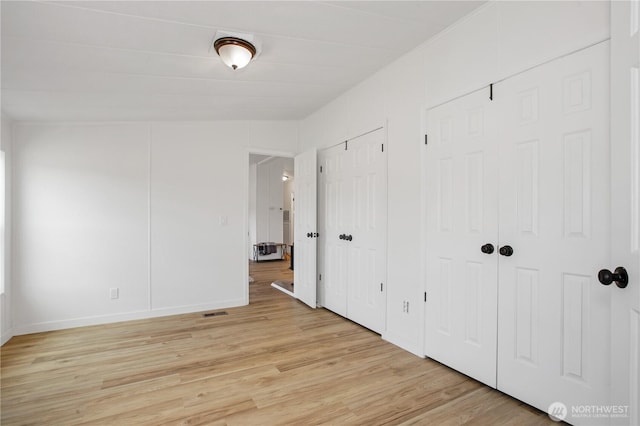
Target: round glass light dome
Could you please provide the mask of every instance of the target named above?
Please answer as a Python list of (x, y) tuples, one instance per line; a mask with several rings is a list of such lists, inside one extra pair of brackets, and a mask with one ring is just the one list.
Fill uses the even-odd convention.
[(214, 47), (221, 59), (226, 65), (235, 70), (245, 67), (255, 55), (256, 51), (255, 47), (250, 43), (241, 39), (233, 37), (224, 37), (214, 41)]

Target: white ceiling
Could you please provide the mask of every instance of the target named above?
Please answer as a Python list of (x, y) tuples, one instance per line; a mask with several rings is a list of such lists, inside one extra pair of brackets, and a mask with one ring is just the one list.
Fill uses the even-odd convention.
[[(482, 4), (478, 1), (343, 1), (331, 2), (309, 1), (75, 1), (71, 2), (3, 1), (1, 5), (1, 62), (2, 110), (16, 120), (63, 120), (67, 121), (150, 120), (301, 119)], [(254, 34), (262, 45), (262, 52), (250, 65), (235, 72), (223, 65), (210, 45), (217, 30)]]

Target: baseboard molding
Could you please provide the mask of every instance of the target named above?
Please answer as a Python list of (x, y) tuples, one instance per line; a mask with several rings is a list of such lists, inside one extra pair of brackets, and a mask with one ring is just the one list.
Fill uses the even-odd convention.
[(385, 332), (381, 335), (382, 339), (399, 347), (421, 358), (425, 358), (424, 351), (420, 346), (420, 345), (415, 342), (410, 341), (403, 337), (398, 335), (391, 332)]
[(24, 325), (14, 327), (12, 335), (20, 335), (88, 326), (106, 324), (127, 321), (153, 318), (219, 309), (231, 308), (246, 305), (245, 299), (233, 299), (215, 303), (174, 307), (107, 315), (80, 318), (67, 320), (53, 321)]
[(289, 290), (278, 285), (274, 282), (270, 284), (272, 285), (270, 286), (292, 297), (296, 298), (294, 292), (290, 291)]
[(0, 346), (4, 345), (7, 342), (11, 339), (14, 335), (13, 329), (7, 329), (9, 330), (4, 330), (0, 335)]

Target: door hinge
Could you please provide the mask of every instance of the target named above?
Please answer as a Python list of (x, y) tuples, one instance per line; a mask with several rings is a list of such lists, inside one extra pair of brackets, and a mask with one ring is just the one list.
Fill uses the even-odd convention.
[(319, 274), (319, 281), (323, 280), (322, 279), (322, 274)]
[(348, 141), (345, 141), (345, 150), (348, 150)]
[(381, 144), (381, 152), (384, 152), (384, 144)]
[(324, 172), (323, 171), (323, 166), (320, 166), (320, 173)]
[(491, 83), (489, 87), (489, 98), (492, 102), (493, 98), (493, 83)]
[(380, 291), (383, 292), (383, 283), (380, 283)]
[(424, 302), (427, 302), (427, 292), (424, 292)]
[(425, 134), (424, 139), (424, 144), (427, 145), (428, 143), (428, 136), (429, 135)]

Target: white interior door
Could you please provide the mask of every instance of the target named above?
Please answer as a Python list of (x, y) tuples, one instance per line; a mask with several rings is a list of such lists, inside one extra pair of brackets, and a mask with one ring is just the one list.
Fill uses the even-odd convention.
[(349, 206), (347, 202), (349, 195), (347, 191), (351, 189), (346, 183), (348, 160), (343, 144), (322, 151), (319, 155), (320, 163), (322, 170), (320, 174), (319, 213), (320, 236), (318, 242), (320, 246), (319, 260), (321, 280), (319, 281), (322, 306), (342, 316), (347, 316), (347, 241), (339, 237), (345, 234), (351, 223)]
[(601, 44), (520, 74), (496, 85), (494, 91), (500, 114), (500, 223), (499, 228), (501, 251), (507, 246), (512, 247), (513, 255), (499, 255), (498, 389), (545, 411), (553, 401), (564, 403), (568, 410), (567, 421), (573, 424), (602, 424), (603, 418), (572, 416), (572, 407), (609, 404), (609, 342), (611, 290), (601, 285), (597, 279), (598, 268), (609, 259), (609, 210), (610, 184), (609, 151), (608, 43)]
[[(497, 254), (494, 247), (497, 243), (497, 146), (495, 114), (488, 90), (482, 90), (427, 111), (427, 134), (429, 138), (425, 156), (426, 199), (427, 203), (426, 232), (426, 288), (427, 296), (425, 334), (425, 354), (492, 387), (496, 386), (497, 274)], [(486, 253), (480, 249), (489, 245), (495, 250), (485, 249)]]
[(611, 346), (612, 362), (612, 391), (611, 404), (628, 406), (627, 417), (616, 418), (615, 424), (640, 425), (640, 37), (639, 33), (640, 5), (637, 1), (613, 1), (611, 5), (611, 41), (612, 45), (611, 64), (611, 133), (612, 185), (611, 208), (611, 260), (609, 264), (600, 266), (612, 270), (619, 266), (625, 267), (629, 277), (627, 288), (622, 289), (610, 284), (612, 300)]
[(352, 222), (347, 228), (346, 243), (348, 254), (348, 287), (347, 314), (348, 318), (378, 333), (384, 332), (386, 321), (386, 241), (387, 219), (387, 163), (383, 145), (385, 141), (385, 130), (379, 129), (348, 142), (348, 167), (350, 189), (346, 191), (346, 204), (350, 212), (346, 220)]
[(317, 300), (316, 281), (316, 260), (317, 252), (316, 243), (318, 234), (317, 229), (317, 163), (316, 150), (311, 150), (295, 157), (294, 166), (295, 172), (294, 191), (296, 198), (295, 243), (294, 292), (295, 297), (315, 309)]

